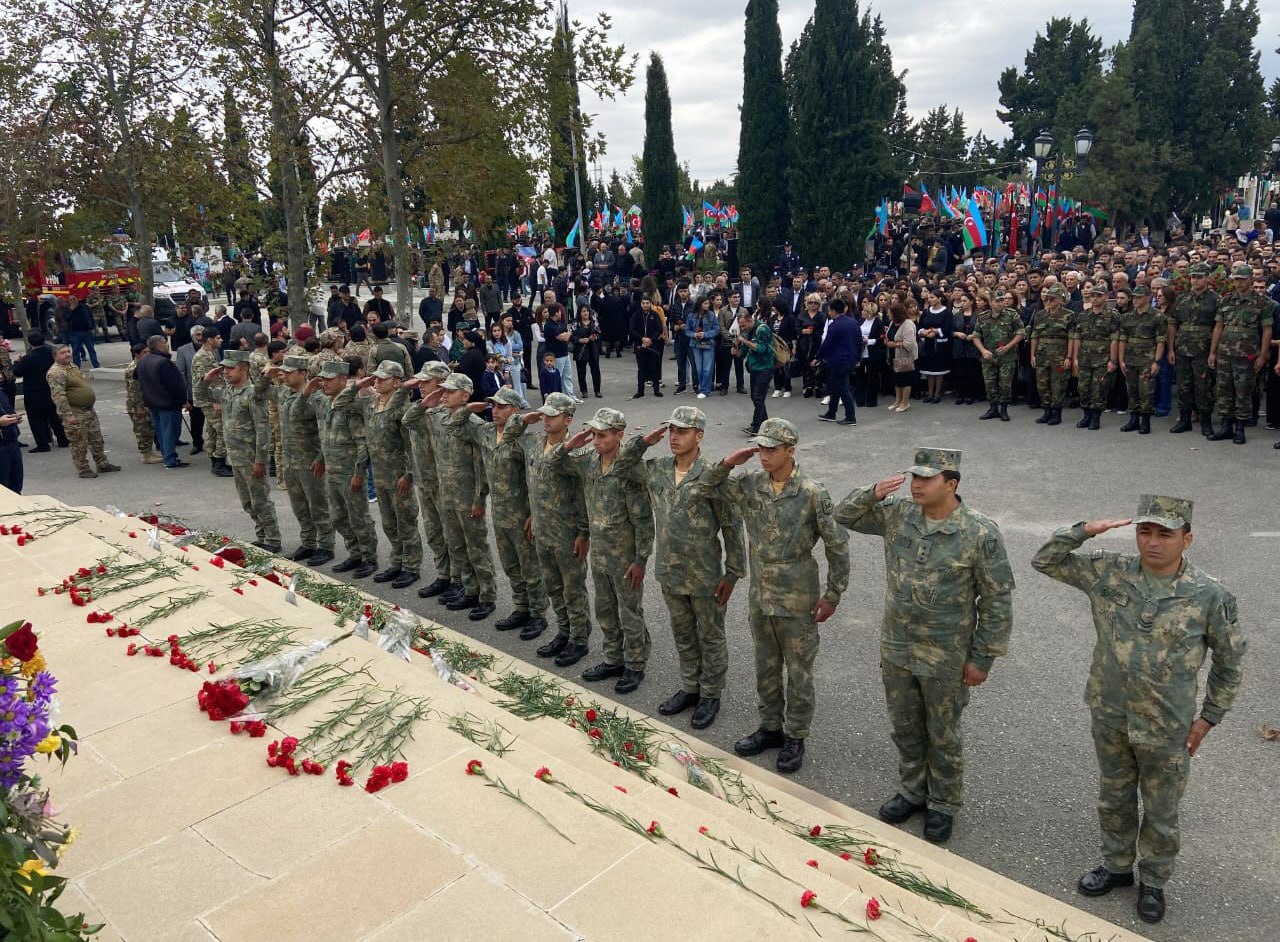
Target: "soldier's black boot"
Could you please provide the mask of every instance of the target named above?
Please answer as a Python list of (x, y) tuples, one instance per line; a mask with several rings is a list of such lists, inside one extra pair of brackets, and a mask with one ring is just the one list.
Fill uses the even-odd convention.
[(1243, 421), (1237, 421), (1235, 424), (1235, 433), (1233, 439), (1233, 443), (1237, 445), (1242, 445), (1246, 443), (1246, 436), (1245, 429), (1247, 424)]
[(1163, 890), (1140, 883), (1136, 907), (1139, 918), (1148, 923), (1159, 923), (1165, 915), (1165, 903)]
[(1207, 436), (1210, 441), (1224, 441), (1233, 439), (1235, 434), (1234, 429), (1234, 423), (1230, 420), (1225, 419), (1219, 429), (1214, 432), (1211, 427), (1211, 433)]
[(786, 774), (792, 774), (802, 767), (805, 750), (804, 740), (799, 738), (786, 737), (784, 744), (777, 757), (775, 763), (777, 771)]
[(422, 587), (418, 591), (418, 596), (423, 599), (436, 597), (448, 590), (451, 584), (447, 578), (441, 577), (437, 577), (434, 581)]
[(760, 728), (751, 734), (736, 741), (733, 748), (736, 754), (740, 756), (749, 757), (757, 755), (767, 749), (783, 747), (785, 740), (782, 730), (767, 730)]
[(1211, 440), (1214, 433), (1211, 415), (1207, 413), (1200, 415), (1200, 431), (1203, 436)]
[(1100, 418), (1102, 413), (1102, 409), (1092, 409), (1090, 415), (1090, 421), (1088, 426), (1089, 430), (1100, 430)]
[(1061, 424), (1062, 420), (1062, 407), (1054, 407), (1050, 409), (1050, 417), (1046, 423), (1047, 425), (1056, 426)]
[(881, 820), (891, 824), (901, 824), (917, 813), (926, 810), (926, 806), (922, 804), (915, 804), (899, 793), (884, 803), (878, 811), (878, 815)]
[(1008, 413), (1008, 403), (1001, 403), (999, 407), (999, 417), (1001, 422), (1007, 422), (1011, 420)]
[(1130, 412), (1128, 422), (1119, 429), (1123, 433), (1138, 431), (1141, 426), (1140, 417), (1138, 412)]
[(1181, 409), (1179, 415), (1179, 420), (1170, 428), (1169, 432), (1175, 434), (1188, 432), (1192, 429), (1191, 412), (1189, 409)]
[(1044, 407), (1041, 416), (1035, 420), (1036, 424), (1047, 424), (1052, 414), (1053, 410), (1048, 407)]
[(1140, 422), (1139, 435), (1145, 435), (1150, 434), (1150, 414), (1142, 414), (1140, 417)]
[(1118, 873), (1110, 871), (1104, 866), (1100, 866), (1081, 877), (1078, 882), (1078, 889), (1081, 894), (1092, 897), (1104, 896), (1116, 887), (1128, 887), (1134, 885), (1134, 877), (1132, 872)]
[(1090, 427), (1092, 420), (1093, 410), (1087, 408), (1083, 410), (1083, 416), (1076, 424), (1076, 428), (1081, 429), (1086, 429)]
[(947, 842), (951, 836), (953, 827), (953, 815), (930, 809), (927, 813), (923, 833), (924, 838), (933, 844), (942, 844)]
[(985, 413), (980, 416), (980, 420), (987, 420), (999, 418), (1000, 413), (998, 405), (994, 403), (991, 403)]

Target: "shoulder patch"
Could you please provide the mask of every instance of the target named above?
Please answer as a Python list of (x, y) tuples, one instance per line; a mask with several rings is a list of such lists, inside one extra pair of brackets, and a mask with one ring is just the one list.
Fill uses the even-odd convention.
[(1234, 596), (1228, 593), (1223, 604), (1225, 616), (1229, 622), (1236, 622), (1238, 618), (1237, 602)]
[(1000, 540), (994, 536), (987, 536), (982, 543), (982, 552), (985, 559), (992, 560), (998, 558), (1000, 551)]

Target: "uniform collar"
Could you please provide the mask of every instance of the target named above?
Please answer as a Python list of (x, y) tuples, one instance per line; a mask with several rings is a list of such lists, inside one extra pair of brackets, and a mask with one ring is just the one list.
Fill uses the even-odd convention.
[(940, 522), (935, 528), (930, 531), (922, 509), (919, 505), (909, 498), (903, 498), (911, 504), (907, 518), (918, 531), (926, 535), (930, 533), (944, 533), (949, 534), (957, 532), (961, 529), (962, 523), (967, 510), (961, 498), (957, 497), (960, 503), (955, 510)]

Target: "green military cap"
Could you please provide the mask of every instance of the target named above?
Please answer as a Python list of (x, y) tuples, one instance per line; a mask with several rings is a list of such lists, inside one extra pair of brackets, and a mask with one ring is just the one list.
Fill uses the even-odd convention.
[(1251, 264), (1241, 262), (1235, 265), (1232, 270), (1231, 278), (1252, 279), (1254, 274)]
[(318, 374), (320, 378), (328, 378), (345, 377), (349, 375), (350, 371), (350, 365), (344, 360), (327, 360), (322, 363)]
[(377, 368), (371, 375), (376, 378), (382, 379), (387, 378), (394, 378), (403, 379), (404, 375), (404, 370), (401, 364), (397, 362), (389, 360), (384, 360), (379, 363)]
[(778, 418), (766, 419), (760, 426), (757, 433), (751, 440), (755, 445), (767, 448), (774, 448), (786, 445), (795, 445), (798, 441), (798, 431), (795, 425), (789, 420)]
[(1098, 296), (1098, 295), (1105, 296), (1108, 294), (1108, 289), (1104, 284), (1098, 283), (1093, 283), (1090, 287), (1089, 292), (1091, 295)]
[(510, 387), (502, 387), (492, 396), (488, 397), (488, 401), (496, 405), (502, 405), (520, 408), (522, 404), (521, 396)]
[(609, 407), (605, 407), (598, 410), (593, 418), (586, 423), (588, 427), (601, 431), (611, 429), (626, 429), (626, 416), (620, 411)]
[(555, 392), (548, 395), (543, 405), (538, 411), (545, 416), (555, 416), (565, 414), (573, 415), (576, 411), (576, 401), (571, 397), (563, 393)]
[(317, 338), (319, 342), (323, 345), (331, 346), (341, 336), (341, 332), (336, 328), (328, 328), (320, 333)]
[(420, 336), (419, 332), (412, 330), (403, 330), (399, 333), (402, 339), (417, 341), (420, 340)]
[(453, 372), (445, 379), (441, 385), (442, 389), (450, 391), (464, 391), (470, 394), (474, 392), (474, 385), (470, 377), (462, 373)]
[(303, 356), (286, 356), (283, 361), (281, 367), (285, 372), (304, 371), (308, 369), (309, 361), (307, 357)]
[(224, 351), (222, 362), (224, 366), (232, 366), (237, 364), (250, 362), (250, 355), (249, 351), (235, 350)]
[(1205, 263), (1198, 263), (1190, 267), (1189, 274), (1195, 276), (1207, 276), (1210, 274), (1211, 270), (1209, 265)]
[(1042, 293), (1044, 297), (1054, 297), (1066, 299), (1067, 293), (1063, 285), (1054, 284), (1044, 289)]
[(436, 360), (426, 362), (414, 377), (421, 380), (432, 380), (441, 381), (447, 378), (451, 373), (449, 364)]
[(681, 406), (674, 410), (667, 424), (672, 427), (685, 428), (693, 428), (701, 430), (706, 430), (706, 417), (702, 410), (692, 406)]
[(1148, 494), (1140, 496), (1135, 524), (1153, 523), (1165, 528), (1174, 530), (1190, 527), (1192, 519), (1193, 500)]
[(1149, 296), (1151, 293), (1150, 287), (1145, 284), (1138, 284), (1133, 287), (1131, 291), (1131, 296)]
[(908, 469), (907, 473), (922, 477), (931, 477), (946, 471), (959, 472), (961, 454), (960, 450), (921, 447), (917, 449), (914, 456), (914, 465)]

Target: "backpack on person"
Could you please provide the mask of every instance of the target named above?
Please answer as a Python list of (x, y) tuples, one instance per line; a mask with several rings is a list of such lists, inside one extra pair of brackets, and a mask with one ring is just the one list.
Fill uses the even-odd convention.
[(792, 356), (789, 344), (783, 339), (776, 334), (772, 334), (772, 339), (776, 365), (780, 367), (785, 366), (790, 362)]

